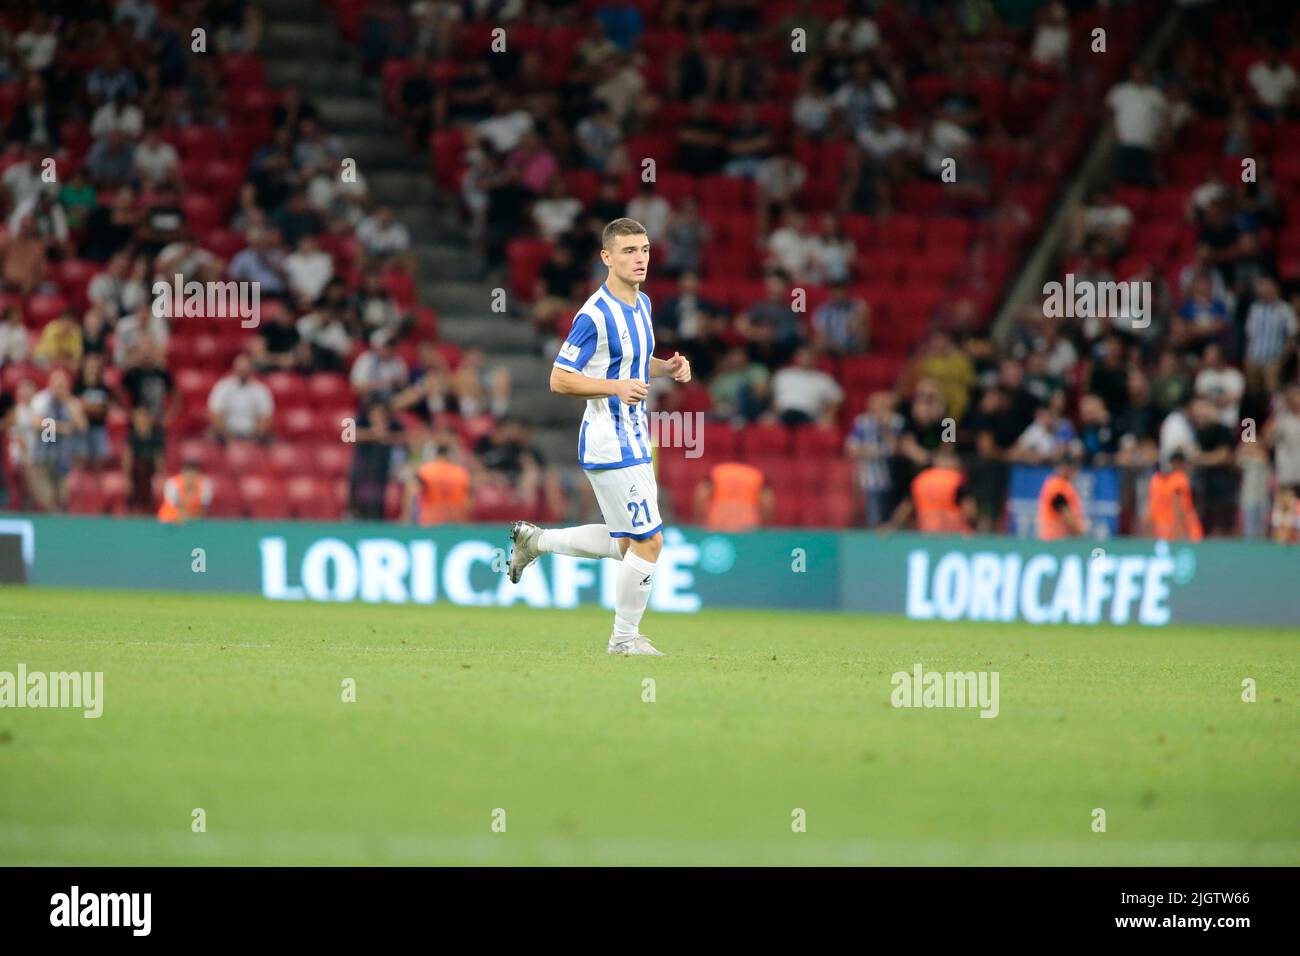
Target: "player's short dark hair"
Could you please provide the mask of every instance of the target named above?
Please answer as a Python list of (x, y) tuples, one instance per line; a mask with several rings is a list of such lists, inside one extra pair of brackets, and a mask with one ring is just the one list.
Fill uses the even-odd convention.
[(632, 235), (647, 234), (645, 227), (635, 220), (623, 217), (612, 221), (605, 226), (602, 237), (602, 248), (610, 249), (616, 237)]

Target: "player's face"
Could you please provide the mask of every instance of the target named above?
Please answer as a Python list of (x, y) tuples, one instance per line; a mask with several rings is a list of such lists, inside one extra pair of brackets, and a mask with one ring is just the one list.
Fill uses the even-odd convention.
[(629, 284), (638, 284), (644, 282), (647, 273), (650, 247), (648, 235), (642, 234), (615, 237), (610, 248), (602, 249), (602, 260), (619, 279)]

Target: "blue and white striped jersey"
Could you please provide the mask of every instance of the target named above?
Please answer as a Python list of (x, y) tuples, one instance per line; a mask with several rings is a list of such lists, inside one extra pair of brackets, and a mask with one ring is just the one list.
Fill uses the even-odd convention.
[[(650, 300), (646, 294), (638, 292), (636, 308), (617, 300), (603, 283), (576, 314), (570, 331), (555, 360), (554, 365), (594, 378), (649, 380), (650, 360), (654, 347)], [(579, 435), (579, 460), (584, 469), (603, 469), (624, 467), (651, 461), (651, 451), (646, 404), (628, 405), (615, 396), (588, 399)]]

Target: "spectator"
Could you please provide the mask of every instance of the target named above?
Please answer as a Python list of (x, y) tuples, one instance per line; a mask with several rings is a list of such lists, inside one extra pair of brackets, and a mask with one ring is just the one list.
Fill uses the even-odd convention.
[(806, 218), (803, 213), (791, 208), (787, 212), (782, 225), (769, 236), (767, 244), (774, 265), (788, 275), (796, 283), (812, 282), (816, 277), (819, 248), (819, 241), (807, 228)]
[(113, 404), (112, 394), (104, 381), (103, 372), (103, 358), (99, 355), (85, 355), (73, 392), (85, 415), (86, 427), (78, 457), (86, 467), (96, 470), (112, 456), (107, 427), (107, 416)]
[(828, 216), (823, 219), (815, 255), (816, 264), (815, 271), (823, 283), (833, 286), (838, 283), (846, 284), (852, 279), (857, 252), (855, 243), (845, 232), (842, 221), (836, 216)]
[(960, 430), (973, 438), (975, 454), (968, 471), (971, 492), (976, 506), (976, 527), (983, 532), (995, 531), (1000, 524), (1009, 478), (1008, 456), (1024, 429), (1014, 412), (1011, 397), (1003, 387), (995, 385), (983, 390), (978, 402), (968, 414)]
[(1295, 312), (1289, 304), (1280, 298), (1276, 281), (1263, 276), (1255, 284), (1257, 297), (1248, 310), (1245, 325), (1246, 344), (1245, 353), (1246, 380), (1251, 393), (1275, 393), (1279, 387), (1282, 364), (1286, 357), (1295, 351), (1298, 326)]
[(1195, 399), (1190, 403), (1191, 421), (1194, 432), (1195, 447), (1188, 455), (1197, 467), (1198, 498), (1201, 502), (1200, 512), (1204, 517), (1204, 527), (1207, 535), (1229, 535), (1233, 532), (1236, 518), (1237, 484), (1234, 456), (1237, 440), (1235, 431), (1222, 422), (1217, 408), (1209, 400)]
[[(180, 195), (175, 185), (169, 181), (158, 184), (155, 190), (155, 200), (146, 211), (135, 236), (138, 251), (149, 257), (157, 256), (163, 248), (184, 238), (186, 221), (185, 214), (181, 206)], [(271, 290), (263, 290), (265, 294)]]
[(361, 244), (366, 255), (374, 260), (385, 261), (405, 254), (410, 250), (411, 240), (405, 225), (398, 221), (388, 206), (378, 208), (375, 213), (365, 218), (356, 227), (356, 238)]
[(9, 222), (10, 229), (15, 231), (20, 228), (25, 219), (30, 219), (34, 225), (36, 235), (41, 239), (47, 258), (72, 259), (74, 250), (71, 244), (67, 219), (54, 193), (43, 191), (19, 204), (10, 215)]
[[(673, 211), (667, 222), (663, 236), (667, 249), (660, 271), (669, 276), (680, 276), (688, 272), (697, 274), (701, 265), (702, 248), (710, 240), (711, 228), (699, 215), (697, 199), (689, 195), (681, 201), (677, 210)], [(637, 218), (629, 213), (630, 218)]]
[(831, 376), (816, 367), (814, 353), (809, 348), (799, 348), (795, 353), (790, 364), (776, 373), (772, 380), (773, 409), (784, 425), (793, 426), (809, 423), (831, 424), (836, 410), (844, 397), (843, 391)]
[(167, 320), (160, 315), (147, 303), (138, 304), (132, 313), (118, 321), (115, 328), (113, 363), (121, 368), (131, 364), (134, 351), (146, 341), (165, 352), (170, 334)]
[(558, 174), (552, 178), (545, 196), (536, 200), (532, 207), (532, 217), (540, 238), (553, 243), (574, 228), (582, 208), (582, 203), (568, 192), (562, 176)]
[(285, 258), (283, 267), (290, 291), (300, 306), (308, 305), (318, 299), (334, 274), (333, 260), (329, 253), (322, 249), (316, 235), (304, 234), (299, 238), (296, 250)]
[(597, 103), (592, 113), (578, 122), (574, 132), (581, 152), (583, 164), (586, 168), (601, 172), (606, 170), (611, 155), (623, 140), (623, 131), (606, 103)]
[(1279, 486), (1271, 518), (1273, 540), (1277, 543), (1289, 545), (1300, 543), (1300, 494), (1293, 486)]
[(195, 460), (187, 458), (180, 473), (167, 479), (163, 488), (163, 500), (157, 515), (159, 522), (180, 524), (206, 516), (213, 497), (213, 487), (211, 481), (201, 473), (200, 464)]
[(291, 312), (279, 303), (268, 303), (262, 310), (263, 321), (259, 324), (257, 334), (250, 342), (250, 354), (256, 371), (260, 373), (269, 371), (298, 369), (310, 364), (310, 353), (305, 347), (294, 324)]
[(654, 181), (642, 181), (639, 186), (639, 192), (628, 204), (625, 215), (645, 225), (647, 235), (655, 239), (661, 239), (665, 236), (672, 213), (671, 205), (661, 196), (656, 195)]
[(45, 243), (39, 235), (33, 217), (29, 215), (22, 220), (17, 230), (11, 232), (8, 238), (0, 238), (0, 276), (6, 289), (24, 296), (33, 294), (44, 284), (48, 276)]
[(774, 152), (773, 137), (769, 126), (758, 119), (755, 103), (743, 101), (740, 105), (737, 121), (727, 135), (725, 147), (727, 159), (723, 171), (729, 175), (754, 178)]
[(1279, 487), (1295, 487), (1300, 490), (1300, 384), (1293, 383), (1284, 390), (1277, 410), (1266, 424), (1262, 435), (1263, 441), (1273, 450), (1276, 472), (1276, 482)]
[(691, 101), (690, 112), (686, 118), (677, 128), (677, 167), (683, 172), (698, 176), (714, 174), (719, 171), (725, 154), (725, 139), (715, 120), (710, 115), (710, 101), (702, 96)]
[(715, 327), (726, 323), (726, 311), (717, 303), (702, 294), (698, 277), (694, 271), (685, 271), (680, 277), (677, 294), (656, 308), (654, 331), (657, 345), (667, 348), (679, 347), (684, 342), (691, 342), (693, 365), (699, 378), (708, 378), (725, 345), (714, 331)]
[(343, 304), (329, 301), (327, 288), (327, 299), (297, 321), (296, 331), (307, 352), (304, 360), (311, 371), (344, 371), (347, 367), (347, 360), (353, 345), (346, 321), (347, 309)]
[(1150, 80), (1147, 68), (1139, 62), (1130, 67), (1129, 79), (1113, 87), (1107, 95), (1106, 102), (1114, 114), (1115, 133), (1117, 141), (1116, 162), (1116, 177), (1125, 184), (1152, 186), (1156, 185), (1155, 153), (1165, 133), (1167, 121), (1167, 101)]
[(153, 510), (153, 495), (152, 486), (153, 476), (162, 471), (166, 437), (164, 429), (154, 417), (147, 404), (138, 404), (131, 410), (130, 425), (123, 452), (122, 466), (129, 482), (128, 509), (134, 513), (147, 513)]
[(179, 172), (180, 161), (178, 153), (171, 144), (162, 139), (161, 130), (156, 124), (151, 124), (146, 130), (142, 139), (135, 147), (134, 156), (134, 166), (136, 177), (144, 188), (151, 188), (173, 180)]
[(1281, 58), (1286, 46), (1280, 42), (1273, 45), (1266, 57), (1252, 64), (1247, 71), (1246, 78), (1258, 105), (1266, 111), (1270, 117), (1276, 119), (1295, 102), (1300, 85), (1295, 70)]
[(49, 99), (44, 78), (36, 72), (27, 77), (23, 99), (15, 109), (6, 133), (8, 140), (24, 143), (41, 150), (52, 152), (61, 145), (61, 127), (65, 117), (63, 109)]
[(1245, 379), (1240, 371), (1226, 363), (1222, 349), (1216, 344), (1206, 345), (1202, 367), (1194, 380), (1194, 395), (1207, 401), (1216, 409), (1218, 420), (1228, 428), (1235, 431), (1240, 426), (1240, 403), (1245, 390)]
[(31, 444), (26, 478), (28, 489), (39, 510), (63, 512), (67, 507), (66, 479), (87, 426), (85, 414), (81, 404), (72, 393), (68, 371), (60, 368), (51, 374), (46, 388), (36, 394), (31, 401), (29, 425), (38, 439)]
[(803, 329), (801, 321), (793, 309), (785, 278), (778, 272), (769, 272), (764, 281), (765, 295), (762, 300), (750, 306), (738, 320), (736, 330), (747, 342), (751, 356), (772, 368), (781, 365), (803, 341)]
[(857, 482), (864, 495), (866, 527), (873, 528), (881, 524), (891, 512), (891, 479), (889, 461), (896, 454), (904, 423), (903, 418), (895, 409), (896, 397), (891, 392), (876, 392), (869, 397), (866, 410), (857, 415), (846, 439), (846, 454), (857, 462)]
[(349, 477), (349, 507), (353, 516), (365, 520), (382, 520), (385, 512), (385, 495), (396, 456), (400, 454), (402, 439), (402, 427), (384, 403), (377, 401), (367, 404), (357, 422), (355, 451)]
[(1190, 294), (1179, 310), (1172, 324), (1169, 346), (1188, 353), (1199, 354), (1209, 341), (1225, 346), (1231, 339), (1230, 315), (1227, 303), (1215, 294), (1211, 273), (1206, 272), (1199, 275), (1192, 280)]
[(0, 315), (0, 368), (7, 364), (20, 364), (26, 361), (29, 354), (29, 336), (22, 320), (22, 311), (18, 306), (6, 305)]
[(766, 366), (751, 360), (744, 348), (736, 347), (729, 350), (723, 355), (711, 377), (709, 387), (713, 413), (722, 420), (740, 419), (746, 422), (756, 421), (768, 405), (770, 373)]
[(209, 395), (208, 408), (215, 438), (223, 442), (233, 439), (248, 439), (264, 442), (270, 440), (270, 425), (275, 406), (272, 394), (264, 384), (254, 378), (251, 358), (246, 354), (239, 354), (234, 361), (231, 374), (218, 381)]
[(862, 299), (851, 295), (846, 282), (840, 279), (832, 283), (832, 296), (816, 309), (812, 318), (812, 345), (821, 351), (833, 354), (858, 353), (866, 350), (868, 334), (868, 307)]
[(289, 282), (285, 272), (285, 256), (280, 246), (279, 234), (276, 229), (261, 226), (248, 230), (248, 245), (234, 256), (229, 267), (229, 279), (257, 283), (262, 297), (281, 297), (289, 291)]
[(1072, 453), (1070, 450), (1076, 440), (1075, 430), (1068, 418), (1063, 417), (1065, 393), (1055, 391), (1048, 403), (1037, 410), (1033, 422), (1024, 432), (1010, 451), (1009, 457), (1012, 461), (1033, 465), (1056, 464)]
[(1270, 498), (1269, 486), (1272, 475), (1268, 449), (1263, 443), (1257, 441), (1243, 442), (1238, 446), (1236, 460), (1241, 476), (1238, 505), (1241, 516), (1241, 536), (1250, 539), (1262, 539), (1268, 535)]
[(165, 425), (171, 421), (176, 410), (172, 401), (175, 395), (174, 381), (169, 371), (164, 367), (162, 351), (152, 339), (142, 338), (132, 350), (130, 366), (122, 377), (121, 385), (130, 400), (132, 407), (146, 406), (155, 420)]
[(1039, 21), (1032, 42), (1030, 54), (1031, 63), (1037, 68), (1063, 73), (1068, 61), (1070, 37), (1068, 15), (1066, 8), (1059, 0), (1054, 0), (1039, 10)]
[(407, 384), (408, 371), (404, 362), (397, 356), (392, 333), (382, 329), (373, 333), (370, 338), (371, 347), (358, 356), (351, 369), (350, 378), (351, 385), (360, 398), (371, 401), (388, 401)]
[(1082, 397), (1080, 401), (1080, 417), (1081, 425), (1079, 437), (1085, 462), (1090, 467), (1108, 467), (1113, 463), (1119, 447), (1119, 438), (1111, 423), (1111, 416), (1105, 405), (1098, 396), (1089, 394)]
[(89, 302), (114, 320), (133, 312), (148, 302), (149, 291), (133, 269), (133, 263), (129, 253), (122, 251), (114, 254), (108, 261), (105, 270), (94, 276), (87, 286), (86, 293)]
[(54, 365), (74, 370), (80, 366), (83, 350), (82, 332), (74, 313), (70, 310), (66, 310), (43, 327), (32, 354), (33, 358), (37, 364), (43, 367)]
[(975, 382), (974, 368), (969, 357), (958, 347), (951, 334), (942, 330), (936, 330), (929, 337), (916, 363), (916, 372), (920, 377), (937, 383), (943, 393), (945, 409), (954, 420), (959, 420), (964, 416), (970, 400), (970, 390)]

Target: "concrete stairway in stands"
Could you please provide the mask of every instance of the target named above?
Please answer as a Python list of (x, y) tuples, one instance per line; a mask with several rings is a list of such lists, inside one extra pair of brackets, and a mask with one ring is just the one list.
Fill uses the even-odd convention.
[(536, 335), (523, 315), (491, 312), (493, 284), (480, 278), (481, 265), (457, 213), (456, 199), (435, 187), (427, 154), (413, 155), (407, 150), (396, 123), (384, 110), (382, 85), (377, 77), (365, 77), (358, 53), (340, 39), (331, 11), (319, 0), (261, 0), (265, 21), (261, 52), (272, 87), (295, 86), (319, 108), (327, 132), (338, 137), (368, 183), (373, 203), (391, 206), (413, 235), (419, 301), (437, 310), (441, 338), (466, 348), (480, 347), (488, 354), (488, 363), (509, 367), (513, 381), (511, 413), (533, 426), (535, 440), (549, 462), (561, 466), (576, 464), (576, 430), (581, 411), (572, 400), (550, 394), (547, 384), (552, 360), (541, 354)]

